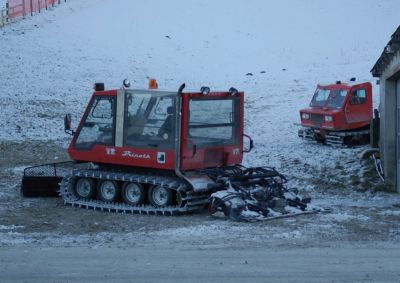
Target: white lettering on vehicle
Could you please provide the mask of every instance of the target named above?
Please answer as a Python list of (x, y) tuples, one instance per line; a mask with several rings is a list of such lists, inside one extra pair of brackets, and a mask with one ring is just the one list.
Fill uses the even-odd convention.
[(138, 154), (128, 150), (124, 151), (123, 150), (122, 156), (124, 157), (128, 157), (142, 159), (150, 159), (150, 155), (145, 153), (143, 154)]
[(239, 155), (240, 153), (240, 149), (239, 148), (235, 148), (232, 150), (232, 154), (235, 155)]
[(115, 148), (106, 148), (106, 154), (109, 155), (115, 155), (116, 153), (116, 152)]

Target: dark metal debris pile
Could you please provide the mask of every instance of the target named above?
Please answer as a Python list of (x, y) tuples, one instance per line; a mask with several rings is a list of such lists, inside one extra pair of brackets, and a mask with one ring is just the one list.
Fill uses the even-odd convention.
[(236, 221), (250, 221), (267, 220), (320, 212), (323, 210), (312, 208), (309, 204), (311, 200), (309, 197), (301, 197), (296, 189), (287, 189), (285, 185), (287, 179), (273, 168), (265, 167), (256, 167), (242, 170), (241, 174), (230, 175), (221, 176), (217, 178), (216, 182), (225, 188), (212, 194), (210, 198), (210, 213), (215, 214), (221, 212), (227, 217)]

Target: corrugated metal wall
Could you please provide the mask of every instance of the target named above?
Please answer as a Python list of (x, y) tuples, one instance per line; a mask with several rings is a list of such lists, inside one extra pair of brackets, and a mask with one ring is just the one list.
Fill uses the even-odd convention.
[(397, 134), (396, 134), (397, 154), (396, 153), (397, 162), (396, 160), (397, 166), (397, 192), (400, 193), (400, 79), (397, 79), (396, 85), (396, 89), (397, 109), (397, 123), (396, 130)]

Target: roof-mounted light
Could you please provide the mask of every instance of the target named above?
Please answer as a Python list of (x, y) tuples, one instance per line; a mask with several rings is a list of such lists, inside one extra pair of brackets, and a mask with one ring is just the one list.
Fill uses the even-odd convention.
[(238, 94), (238, 90), (236, 88), (232, 87), (229, 89), (230, 96), (231, 95), (232, 96), (236, 96)]
[(94, 91), (103, 91), (105, 90), (105, 86), (104, 83), (94, 83), (93, 87)]
[(204, 95), (207, 96), (209, 94), (210, 90), (210, 88), (205, 86), (203, 86), (200, 88), (200, 92)]
[(355, 82), (356, 81), (356, 77), (354, 77), (350, 78), (351, 83), (352, 82)]
[(123, 80), (123, 87), (125, 88), (129, 88), (131, 86), (130, 82), (127, 78)]
[(148, 84), (148, 88), (151, 89), (158, 89), (158, 84), (156, 80), (157, 79), (151, 78), (150, 77)]

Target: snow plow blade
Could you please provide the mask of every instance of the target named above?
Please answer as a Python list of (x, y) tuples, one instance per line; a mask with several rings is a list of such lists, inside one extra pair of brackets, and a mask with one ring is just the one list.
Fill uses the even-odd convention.
[(54, 177), (36, 177), (24, 176), (22, 180), (21, 191), (24, 197), (57, 197), (58, 195), (59, 185), (58, 185), (62, 178)]
[(21, 189), (22, 195), (25, 197), (59, 197), (59, 184), (64, 176), (71, 170), (75, 162), (71, 161), (66, 162), (54, 163), (41, 165), (30, 167), (25, 168), (23, 178), (22, 176)]

